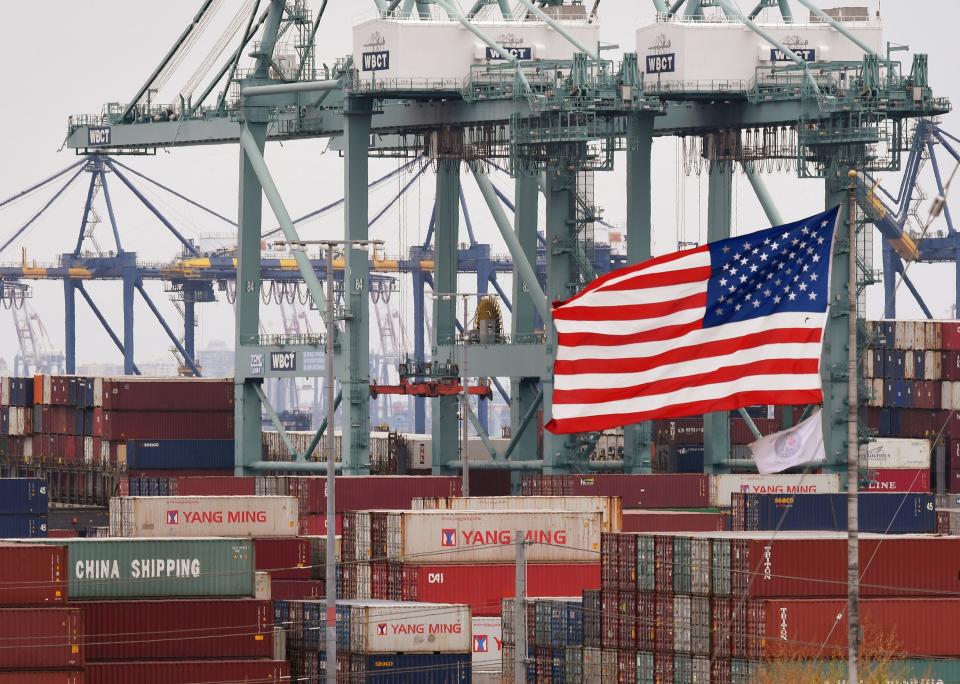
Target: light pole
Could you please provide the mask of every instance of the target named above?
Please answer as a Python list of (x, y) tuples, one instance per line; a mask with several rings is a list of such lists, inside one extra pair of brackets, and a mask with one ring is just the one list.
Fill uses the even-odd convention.
[(334, 365), (336, 329), (335, 322), (334, 265), (334, 252), (337, 247), (366, 249), (369, 245), (382, 245), (383, 240), (322, 240), (288, 243), (293, 249), (303, 249), (309, 244), (320, 244), (326, 251), (326, 333), (325, 348), (326, 352), (325, 367), (327, 377), (326, 398), (327, 417), (326, 438), (326, 485), (327, 495), (326, 526), (325, 598), (326, 604), (326, 657), (325, 680), (328, 684), (336, 684), (337, 667), (336, 626), (336, 537), (335, 466), (335, 382)]

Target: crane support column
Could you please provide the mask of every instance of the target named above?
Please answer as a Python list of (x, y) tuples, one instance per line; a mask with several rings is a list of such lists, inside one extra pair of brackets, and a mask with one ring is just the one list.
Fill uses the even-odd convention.
[[(425, 317), (425, 279), (422, 269), (418, 266), (412, 270), (413, 298), (414, 342), (414, 359), (417, 364), (422, 364), (426, 361), (425, 346), (425, 334), (426, 330)], [(414, 409), (415, 433), (423, 435), (426, 431), (426, 397), (416, 396), (414, 400)]]
[[(546, 172), (545, 196), (546, 200), (546, 230), (547, 296), (548, 302), (569, 299), (578, 289), (576, 262), (577, 238), (575, 217), (576, 173), (564, 168), (549, 166)], [(576, 446), (573, 436), (545, 432), (543, 450), (544, 474), (557, 474), (570, 471), (575, 464)], [(550, 320), (548, 344), (548, 363), (551, 367), (543, 381), (544, 423), (552, 419), (553, 379), (550, 373), (556, 348), (556, 333)]]
[(193, 360), (199, 366), (195, 351), (196, 309), (193, 290), (189, 289), (185, 292), (186, 296), (184, 303), (184, 348), (188, 357)]
[[(344, 362), (340, 364), (343, 401), (341, 406), (342, 418), (342, 454), (344, 474), (360, 475), (369, 473), (369, 446), (370, 430), (369, 407), (370, 366), (369, 327), (369, 255), (367, 247), (357, 248), (348, 244), (345, 249), (344, 262), (344, 277), (345, 333), (341, 350)], [(372, 102), (365, 99), (346, 99), (344, 103), (344, 175), (345, 239), (349, 241), (367, 240), (369, 231), (368, 202), (369, 165), (368, 154), (372, 113)]]
[[(539, 397), (538, 385), (539, 377), (511, 377), (511, 436), (518, 441), (511, 460), (537, 460), (537, 426), (524, 425), (523, 420)], [(537, 174), (518, 174), (515, 183), (515, 230), (521, 249), (530, 264), (536, 264), (539, 191)], [(512, 312), (512, 337), (515, 342), (531, 339), (538, 326), (537, 310), (515, 263), (513, 271)], [(520, 491), (520, 472), (513, 472), (513, 491)]]
[[(640, 263), (652, 257), (652, 236), (651, 213), (652, 202), (651, 177), (651, 161), (654, 121), (653, 115), (633, 115), (628, 121), (626, 158), (627, 164), (627, 186), (626, 190), (627, 210), (627, 263), (631, 265)], [(626, 426), (624, 430), (624, 473), (651, 472), (652, 423), (648, 421), (639, 424)]]
[(136, 254), (124, 252), (116, 258), (122, 262), (123, 335), (124, 375), (135, 375), (134, 350), (135, 345), (134, 336), (134, 301), (138, 275), (136, 264)]
[(67, 375), (72, 375), (76, 374), (76, 285), (68, 278), (63, 280), (64, 292), (65, 334), (65, 370)]
[[(458, 256), (460, 173), (460, 164), (458, 160), (441, 159), (437, 165), (435, 207), (436, 211), (434, 275), (434, 293), (448, 295), (458, 291)], [(432, 398), (432, 461), (434, 474), (448, 473), (447, 463), (456, 459), (459, 452), (458, 413), (459, 398), (455, 396)], [(456, 362), (453, 358), (445, 359), (439, 357), (438, 346), (445, 346), (451, 350), (455, 349), (456, 298), (447, 296), (434, 298), (434, 318), (432, 348), (432, 358), (435, 363)]]
[(848, 301), (849, 261), (852, 255), (847, 232), (845, 228), (847, 219), (848, 169), (838, 164), (830, 163), (825, 170), (825, 205), (829, 208), (840, 205), (835, 239), (831, 275), (830, 304), (824, 342), (824, 354), (821, 364), (822, 384), (824, 389), (823, 422), (824, 443), (826, 454), (826, 470), (839, 474), (842, 482), (846, 483), (848, 434), (847, 417), (849, 375), (848, 368), (849, 308)]
[[(733, 173), (733, 161), (710, 161), (707, 231), (707, 242), (720, 240), (731, 236)], [(704, 472), (714, 474), (726, 470), (725, 462), (731, 457), (729, 412), (713, 412), (704, 415)]]
[[(235, 363), (235, 470), (238, 476), (246, 474), (244, 467), (261, 459), (261, 401), (255, 385), (258, 379), (248, 379), (245, 368), (249, 368), (249, 358), (244, 346), (259, 338), (259, 323), (261, 276), (260, 255), (261, 251), (262, 187), (247, 153), (240, 147), (238, 238), (238, 256), (235, 311), (236, 319)], [(267, 121), (252, 121), (251, 116), (260, 110), (247, 110), (245, 123), (262, 155), (267, 133)]]
[[(899, 256), (893, 249), (888, 241), (884, 240), (882, 246), (883, 279), (884, 299), (884, 318), (891, 319), (896, 318), (896, 287), (898, 268)], [(960, 270), (958, 270), (957, 283), (957, 289), (959, 295), (960, 293)], [(959, 298), (956, 302), (960, 302)]]

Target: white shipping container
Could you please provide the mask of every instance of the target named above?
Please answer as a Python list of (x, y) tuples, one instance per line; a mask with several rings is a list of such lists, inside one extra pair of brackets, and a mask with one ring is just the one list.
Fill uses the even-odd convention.
[(532, 542), (527, 549), (527, 562), (598, 562), (603, 522), (602, 512), (577, 512), (521, 510), (517, 511), (401, 511), (388, 513), (388, 558), (402, 560), (424, 559), (431, 563), (513, 563), (516, 557), (514, 542), (518, 530), (522, 531), (526, 540)]
[(867, 353), (864, 357), (864, 374), (867, 379), (871, 379), (875, 377), (874, 368), (874, 357), (873, 353)]
[(925, 351), (924, 368), (924, 379), (929, 380), (941, 380), (941, 355), (939, 351)]
[(673, 629), (674, 635), (674, 640), (673, 651), (679, 653), (690, 653), (691, 649), (691, 597), (688, 595), (674, 595), (673, 615), (674, 621)]
[(502, 672), (502, 619), (498, 617), (472, 617), (472, 665), (473, 673), (498, 674)]
[(351, 602), (350, 639), (351, 652), (365, 654), (388, 653), (465, 653), (471, 651), (471, 613), (468, 605), (376, 601)]
[(260, 497), (234, 496), (182, 497), (113, 497), (110, 502), (110, 523), (111, 537), (251, 537), (296, 536), (298, 532), (298, 500), (294, 497)]
[(950, 404), (941, 408), (955, 409), (960, 408), (960, 382), (955, 381), (949, 383), (951, 390), (951, 397)]
[(881, 407), (883, 406), (884, 390), (884, 379), (875, 379), (872, 383), (872, 391), (871, 404), (872, 406)]
[(44, 375), (42, 378), (42, 402), (44, 405), (48, 405), (52, 404), (52, 379), (50, 375)]
[(783, 474), (763, 475), (741, 474), (725, 474), (711, 476), (710, 501), (713, 507), (731, 507), (731, 493), (772, 493), (776, 494), (819, 493), (837, 493), (841, 492), (839, 474)]
[(5, 407), (10, 405), (10, 378), (5, 376), (0, 378), (0, 405)]
[(940, 386), (941, 388), (941, 409), (950, 410), (954, 408), (953, 401), (953, 382), (943, 381)]
[(910, 469), (930, 468), (930, 442), (924, 439), (879, 438), (860, 447), (860, 466), (869, 468)]
[(84, 463), (89, 464), (93, 464), (94, 450), (94, 441), (92, 437), (85, 437), (83, 440), (83, 453)]
[(272, 592), (271, 577), (269, 572), (255, 572), (254, 575), (255, 582), (254, 593), (254, 598), (257, 600), (272, 600)]
[(575, 512), (603, 512), (603, 532), (619, 532), (622, 528), (622, 506), (620, 497), (592, 496), (501, 496), (499, 497), (456, 497), (414, 498), (411, 506), (413, 510), (536, 510)]
[[(432, 450), (432, 435), (426, 434), (406, 433), (401, 436), (406, 445), (407, 465), (408, 470), (420, 470), (429, 469), (433, 467)], [(482, 441), (478, 438), (469, 438), (468, 443), (468, 456), (470, 461), (475, 463), (493, 461)], [(503, 454), (510, 443), (510, 439), (502, 438), (489, 438), (490, 443), (499, 454)]]
[(915, 354), (911, 351), (907, 351), (904, 357), (904, 379), (915, 379)]

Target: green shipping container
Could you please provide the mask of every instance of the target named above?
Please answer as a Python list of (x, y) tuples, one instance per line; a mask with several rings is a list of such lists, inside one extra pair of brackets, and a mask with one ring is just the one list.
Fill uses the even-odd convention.
[[(960, 660), (954, 659), (906, 659), (891, 661), (887, 670), (892, 680), (887, 684), (960, 684)], [(846, 677), (842, 674), (845, 670), (845, 663), (836, 662), (831, 666), (825, 666), (823, 678), (815, 684), (846, 684)], [(862, 670), (861, 675), (865, 674)]]
[(53, 539), (49, 542), (66, 546), (69, 575), (68, 594), (71, 600), (114, 598), (198, 597), (226, 596), (235, 597), (255, 595), (255, 560), (252, 540), (225, 538), (160, 539), (146, 538), (90, 538), (86, 539)]

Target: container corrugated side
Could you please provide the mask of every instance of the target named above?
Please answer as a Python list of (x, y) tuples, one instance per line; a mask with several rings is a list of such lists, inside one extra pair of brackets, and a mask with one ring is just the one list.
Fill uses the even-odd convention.
[(925, 439), (878, 438), (860, 447), (860, 466), (870, 468), (929, 468), (931, 460), (930, 453), (930, 442)]
[(840, 478), (837, 474), (774, 475), (722, 474), (710, 476), (710, 505), (714, 507), (724, 507), (731, 506), (731, 493), (759, 493), (782, 494), (815, 493), (840, 493)]
[(0, 515), (18, 514), (28, 514), (41, 515), (48, 513), (48, 489), (46, 480), (31, 478), (0, 478)]
[(390, 514), (390, 525), (397, 524), (396, 531), (388, 530), (388, 558), (411, 560), (428, 559), (433, 563), (502, 563), (514, 561), (516, 554), (513, 544), (517, 531), (523, 531), (525, 540), (533, 542), (527, 548), (528, 562), (592, 562), (598, 559), (604, 516), (601, 512), (491, 511), (404, 511)]
[(55, 670), (53, 671), (34, 671), (0, 672), (0, 684), (86, 684), (85, 672), (81, 670)]
[(233, 381), (229, 379), (139, 378), (124, 378), (105, 379), (103, 386), (102, 406), (108, 410), (133, 411), (231, 411), (234, 403), (234, 388)]
[(412, 501), (412, 509), (417, 510), (542, 510), (574, 512), (579, 511), (585, 512), (598, 511), (603, 512), (604, 532), (617, 532), (621, 530), (622, 510), (619, 497), (583, 496), (501, 496), (499, 497), (457, 497), (417, 498)]
[[(760, 530), (845, 530), (847, 526), (846, 494), (810, 494), (790, 495), (746, 494), (733, 496), (735, 500), (742, 499), (745, 506), (741, 509), (735, 504), (733, 521), (735, 529)], [(860, 493), (858, 497), (859, 529), (863, 532), (888, 533), (933, 533), (936, 528), (934, 496), (930, 494), (905, 493), (901, 494)]]
[(311, 557), (311, 541), (304, 537), (278, 537), (276, 538), (258, 538), (253, 541), (255, 549), (256, 567), (258, 571), (269, 572), (273, 580), (307, 580), (311, 579), (313, 572)]
[(468, 605), (373, 601), (365, 605), (351, 605), (350, 624), (350, 652), (367, 654), (382, 653), (463, 653), (471, 651), (471, 615)]
[(110, 502), (110, 527), (112, 536), (171, 537), (204, 537), (215, 536), (240, 537), (297, 536), (299, 528), (298, 503), (293, 497), (275, 496), (245, 497), (113, 497)]
[(129, 470), (222, 470), (231, 469), (234, 464), (234, 440), (194, 439), (196, 440), (129, 440), (126, 445), (127, 451), (127, 465)]
[(0, 609), (0, 642), (3, 646), (0, 650), (0, 669), (70, 669), (82, 667), (85, 661), (84, 634), (84, 615), (78, 608), (52, 607), (35, 608)]
[(46, 606), (66, 603), (68, 595), (67, 576), (67, 548), (61, 543), (55, 545), (0, 542), (0, 606)]
[(502, 628), (502, 621), (500, 617), (476, 617), (472, 617), (472, 665), (474, 674), (487, 673), (496, 675), (502, 672), (502, 651), (503, 647)]
[(88, 663), (86, 670), (86, 684), (194, 684), (198, 682), (215, 682), (219, 684), (242, 684), (253, 681), (259, 684), (278, 684), (289, 681), (289, 665), (286, 661), (230, 660), (195, 661), (106, 662), (102, 663)]
[(679, 511), (641, 510), (624, 511), (623, 518), (623, 531), (636, 533), (673, 532), (725, 531), (730, 527), (729, 513), (709, 511)]
[(141, 601), (91, 601), (82, 604), (86, 627), (88, 656), (90, 660), (216, 659), (245, 658), (273, 658), (273, 609), (270, 601), (244, 600), (145, 600)]
[(47, 534), (47, 516), (32, 514), (13, 514), (0, 516), (0, 538), (21, 539), (45, 538)]
[(248, 597), (254, 595), (254, 547), (250, 539), (204, 538), (183, 539), (126, 538), (73, 538), (56, 540), (67, 548), (70, 599), (179, 597), (203, 597), (207, 596)]
[(363, 656), (354, 654), (351, 658), (351, 672), (353, 677), (350, 681), (382, 682), (386, 684), (468, 684), (471, 680), (471, 655), (468, 651), (460, 654), (399, 654)]

